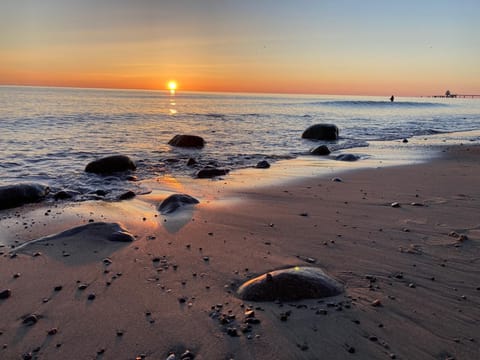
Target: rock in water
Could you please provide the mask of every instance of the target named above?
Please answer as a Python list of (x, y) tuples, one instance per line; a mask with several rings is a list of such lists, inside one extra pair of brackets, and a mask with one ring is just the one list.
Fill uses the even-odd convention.
[(20, 206), (29, 203), (37, 202), (43, 200), (50, 191), (49, 187), (41, 184), (33, 183), (27, 183), (23, 184), (18, 184), (2, 186), (0, 188), (0, 209), (6, 209)]
[(341, 154), (337, 156), (336, 157), (335, 159), (339, 161), (344, 161), (351, 162), (356, 161), (360, 159), (360, 156), (359, 156), (352, 154)]
[(122, 155), (114, 155), (103, 158), (91, 162), (86, 166), (85, 171), (88, 172), (100, 174), (109, 174), (117, 172), (123, 172), (136, 169), (136, 165), (128, 156)]
[(321, 145), (317, 147), (311, 150), (310, 149), (310, 154), (313, 155), (325, 156), (330, 154), (330, 151), (326, 145)]
[(339, 135), (339, 131), (337, 126), (333, 124), (315, 124), (306, 129), (302, 134), (302, 138), (308, 139), (323, 140), (337, 140)]
[(255, 167), (259, 169), (265, 169), (270, 168), (270, 164), (265, 160), (261, 160), (263, 161), (258, 162)]
[(227, 169), (213, 168), (203, 168), (205, 169), (201, 169), (197, 174), (197, 178), (211, 178), (225, 175), (229, 173), (229, 170)]
[(192, 196), (185, 194), (173, 194), (162, 201), (162, 202), (158, 208), (161, 214), (170, 214), (174, 212), (178, 209), (183, 206), (188, 205), (198, 204), (200, 202)]
[(203, 148), (205, 144), (205, 142), (203, 138), (199, 136), (191, 135), (175, 135), (168, 143), (169, 145), (179, 147), (184, 147)]
[(250, 280), (240, 286), (237, 293), (241, 299), (249, 301), (272, 301), (276, 300), (287, 301), (335, 296), (343, 292), (343, 287), (340, 283), (326, 275), (321, 269), (313, 267), (294, 267), (281, 270), (273, 271)]

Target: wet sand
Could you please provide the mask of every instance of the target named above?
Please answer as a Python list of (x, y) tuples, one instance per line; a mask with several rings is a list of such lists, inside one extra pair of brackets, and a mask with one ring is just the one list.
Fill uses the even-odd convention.
[[(330, 177), (312, 177), (284, 185), (243, 187), (232, 193), (225, 184), (231, 180), (211, 182), (210, 193), (200, 196), (200, 204), (183, 209), (176, 215), (163, 216), (155, 209), (166, 194), (157, 191), (118, 203), (87, 202), (80, 204), (31, 205), (1, 212), (1, 226), (18, 244), (91, 222), (119, 223), (136, 238), (132, 243), (109, 242), (106, 234), (97, 244), (82, 232), (66, 237), (59, 236), (13, 252), (7, 247), (0, 248), (0, 291), (9, 290), (0, 301), (0, 357), (7, 359), (31, 358), (48, 359), (165, 359), (173, 352), (179, 360), (187, 349), (198, 359), (473, 359), (479, 358), (480, 280), (480, 189), (480, 147), (444, 147), (443, 156), (426, 164), (358, 170), (340, 174), (341, 182), (333, 182)], [(257, 302), (243, 301), (235, 293), (243, 282), (266, 272), (292, 266), (317, 266), (344, 285), (345, 293), (331, 298), (290, 301)], [(197, 197), (195, 189), (178, 186), (178, 190)], [(253, 315), (259, 321), (244, 321)]]

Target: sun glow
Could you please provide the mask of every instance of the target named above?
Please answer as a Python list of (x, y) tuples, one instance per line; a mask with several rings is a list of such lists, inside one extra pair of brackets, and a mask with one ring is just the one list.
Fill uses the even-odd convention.
[(172, 80), (167, 83), (167, 87), (172, 95), (173, 94), (174, 94), (177, 89), (177, 82), (173, 80)]

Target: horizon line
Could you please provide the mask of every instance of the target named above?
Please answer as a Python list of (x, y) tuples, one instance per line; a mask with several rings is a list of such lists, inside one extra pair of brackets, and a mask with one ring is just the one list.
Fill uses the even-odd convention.
[[(288, 95), (304, 95), (308, 96), (312, 95), (327, 96), (365, 96), (380, 97), (385, 96), (390, 97), (392, 93), (378, 94), (363, 94), (341, 93), (292, 92), (281, 92), (259, 91), (229, 90), (208, 90), (176, 89), (176, 93), (182, 92), (199, 93), (216, 93), (239, 94), (243, 94)], [(78, 86), (56, 85), (21, 84), (0, 84), (0, 87), (24, 87), (47, 88), (77, 89), (90, 90), (128, 91), (150, 91), (155, 92), (155, 91), (168, 93), (171, 90), (165, 89), (141, 88), (131, 87), (133, 88), (109, 87), (94, 86), (88, 87)], [(398, 95), (392, 94), (396, 97), (429, 97), (440, 96), (438, 95)]]

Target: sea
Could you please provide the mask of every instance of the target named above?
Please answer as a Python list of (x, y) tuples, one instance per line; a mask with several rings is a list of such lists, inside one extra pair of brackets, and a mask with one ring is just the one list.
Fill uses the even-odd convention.
[[(405, 139), (434, 137), (437, 143), (480, 143), (480, 100), (453, 98), (409, 98), (397, 97), (393, 103), (389, 98), (391, 94), (381, 97), (185, 92), (64, 88), (0, 86), (0, 185), (30, 182), (40, 182), (48, 185), (53, 192), (67, 189), (78, 193), (77, 201), (88, 199), (101, 191), (107, 198), (114, 199), (125, 190), (141, 191), (141, 182), (167, 176), (194, 178), (197, 171), (204, 166), (214, 166), (233, 170), (249, 168), (264, 160), (272, 163), (308, 156), (310, 149), (324, 143), (336, 154), (361, 149), (364, 158), (376, 157), (373, 144), (396, 144), (399, 148)], [(124, 154), (132, 158), (138, 165), (133, 180), (122, 175), (105, 177), (84, 172), (85, 167), (90, 161), (113, 154)], [(333, 143), (301, 139), (302, 132), (311, 125), (318, 123), (331, 123), (338, 126), (341, 138)], [(173, 148), (167, 143), (175, 134), (191, 134), (203, 137), (207, 144), (202, 150)], [(395, 155), (396, 147), (388, 146), (382, 156)], [(193, 167), (185, 165), (190, 158), (197, 162)]]

